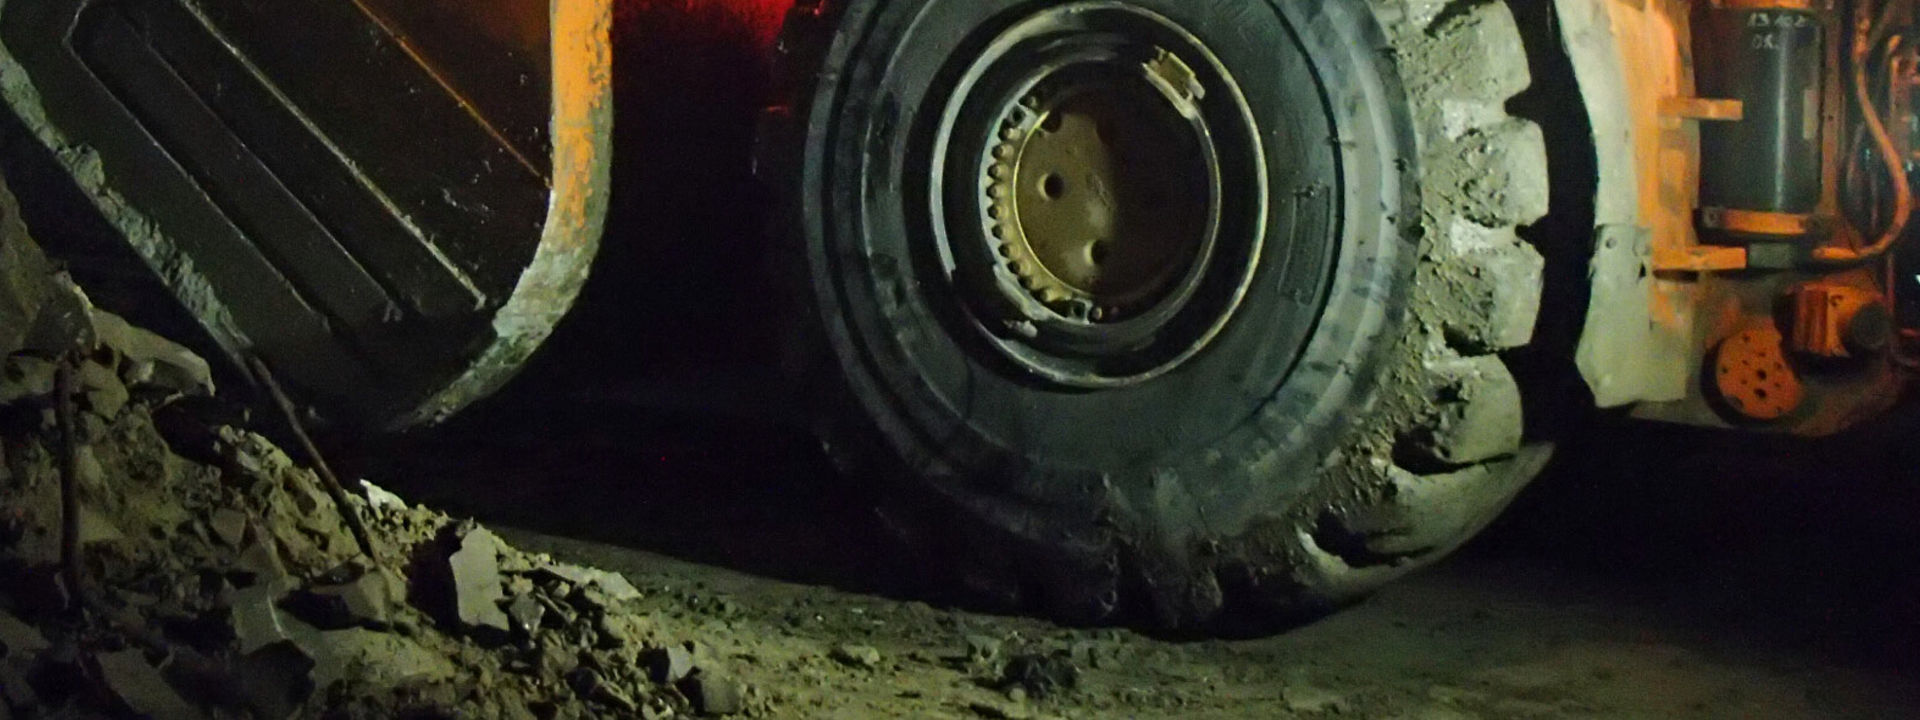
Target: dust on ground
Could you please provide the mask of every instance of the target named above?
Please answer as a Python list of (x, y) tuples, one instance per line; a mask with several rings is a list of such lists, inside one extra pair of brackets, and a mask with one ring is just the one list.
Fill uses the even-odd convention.
[[(713, 638), (743, 679), (767, 690), (781, 717), (866, 718), (897, 717), (1236, 718), (1330, 717), (1407, 718), (1874, 718), (1913, 716), (1920, 701), (1906, 681), (1891, 672), (1841, 669), (1665, 622), (1656, 605), (1603, 588), (1575, 586), (1573, 578), (1485, 562), (1456, 563), (1412, 577), (1357, 607), (1276, 638), (1171, 642), (1121, 630), (1071, 630), (1028, 619), (978, 614), (776, 581), (601, 544), (528, 533), (507, 533), (520, 544), (621, 571), (649, 596), (643, 604), (659, 615), (695, 624), (701, 637)], [(1004, 662), (1038, 654), (1073, 668), (1070, 683), (1020, 683)], [(848, 662), (841, 649), (873, 648), (872, 661)]]
[[(1871, 601), (1843, 586), (1898, 574), (1893, 551), (1864, 573), (1821, 559), (1833, 546), (1799, 541), (1813, 532), (1784, 523), (1754, 475), (1659, 463), (1661, 453), (1609, 472), (1647, 471), (1633, 485), (1706, 486), (1722, 475), (1740, 478), (1723, 499), (1700, 490), (1698, 503), (1648, 490), (1642, 496), (1659, 511), (1595, 507), (1576, 523), (1552, 503), (1522, 501), (1519, 520), (1495, 529), (1492, 544), (1394, 585), (1360, 605), (1280, 636), (1237, 640), (1150, 637), (1129, 630), (1061, 628), (1038, 620), (977, 611), (917, 581), (911, 557), (896, 556), (881, 524), (800, 438), (767, 428), (735, 427), (596, 408), (537, 408), (509, 399), (487, 419), (397, 447), (364, 471), (431, 503), (490, 518), (517, 545), (623, 573), (645, 596), (639, 606), (713, 645), (732, 673), (766, 694), (770, 717), (1362, 718), (1872, 718), (1920, 716), (1920, 692), (1908, 674), (1918, 618), (1896, 589)], [(1649, 516), (1724, 513), (1731, 502), (1752, 516), (1750, 529), (1705, 522), (1697, 532), (1726, 534), (1714, 543), (1683, 541)], [(1569, 533), (1555, 553), (1510, 550), (1560, 530)], [(1563, 466), (1544, 485), (1588, 481)], [(1859, 484), (1856, 489), (1894, 500), (1885, 488)], [(1605, 567), (1611, 562), (1642, 566), (1644, 573)], [(1661, 558), (1635, 550), (1658, 544)]]

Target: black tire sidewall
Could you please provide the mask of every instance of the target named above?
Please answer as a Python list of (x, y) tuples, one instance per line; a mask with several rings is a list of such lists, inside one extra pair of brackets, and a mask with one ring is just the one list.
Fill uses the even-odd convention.
[[(1129, 521), (1154, 526), (1204, 524), (1207, 536), (1231, 535), (1255, 515), (1274, 514), (1314, 486), (1326, 457), (1352, 438), (1377, 394), (1411, 281), (1418, 227), (1417, 155), (1405, 98), (1364, 1), (1196, 3), (1185, 0), (1129, 0), (1172, 20), (1206, 44), (1241, 86), (1263, 138), (1270, 195), (1266, 245), (1246, 302), (1210, 348), (1169, 374), (1128, 390), (1072, 394), (1039, 389), (968, 350), (936, 294), (947, 289), (928, 274), (926, 179), (907, 176), (908, 159), (929, 151), (926, 129), (947, 99), (936, 93), (969, 45), (994, 35), (984, 27), (1024, 5), (1010, 0), (857, 1), (843, 5), (808, 101), (797, 187), (809, 296), (831, 366), (902, 471), (943, 487), (943, 495), (979, 495), (1054, 508), (1088, 519), (1128, 507)], [(1073, 449), (1065, 463), (1048, 452), (1054, 442)], [(1184, 478), (1179, 491), (1168, 497), (1168, 480)]]

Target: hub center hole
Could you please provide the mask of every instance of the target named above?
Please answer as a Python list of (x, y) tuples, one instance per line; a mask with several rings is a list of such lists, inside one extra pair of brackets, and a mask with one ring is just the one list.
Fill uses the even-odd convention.
[(1049, 173), (1042, 179), (1041, 190), (1043, 196), (1050, 200), (1057, 200), (1064, 196), (1067, 190), (1065, 179), (1056, 173)]

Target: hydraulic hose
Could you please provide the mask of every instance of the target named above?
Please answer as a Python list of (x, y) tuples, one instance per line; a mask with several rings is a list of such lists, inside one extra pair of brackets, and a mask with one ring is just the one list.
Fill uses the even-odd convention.
[(1820, 263), (1845, 264), (1867, 261), (1883, 255), (1897, 243), (1911, 220), (1913, 203), (1910, 183), (1897, 148), (1872, 98), (1867, 69), (1872, 49), (1885, 34), (1899, 0), (1892, 0), (1882, 7), (1878, 18), (1872, 13), (1862, 10), (1856, 23), (1852, 51), (1854, 98), (1867, 131), (1881, 156), (1893, 188), (1893, 214), (1886, 227), (1875, 241), (1864, 247), (1822, 247), (1814, 251), (1813, 260)]

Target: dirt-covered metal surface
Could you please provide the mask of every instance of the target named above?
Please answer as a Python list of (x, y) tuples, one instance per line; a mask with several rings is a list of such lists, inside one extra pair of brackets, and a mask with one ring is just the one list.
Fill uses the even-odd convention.
[(488, 86), (541, 123), (538, 163), (519, 163), (464, 97), (435, 82), (430, 60), (410, 55), (390, 29), (354, 7), (314, 6), (269, 13), (244, 3), (153, 3), (106, 6), (15, 0), (0, 3), (0, 95), (10, 139), (9, 162), (31, 155), (37, 173), (55, 180), (21, 188), (107, 229), (205, 332), (205, 350), (236, 369), (262, 358), (298, 395), (331, 420), (401, 428), (437, 421), (493, 391), (515, 374), (573, 304), (596, 254), (607, 205), (611, 123), (611, 0), (566, 3), (528, 28), (537, 40), (537, 66), (554, 77)]

